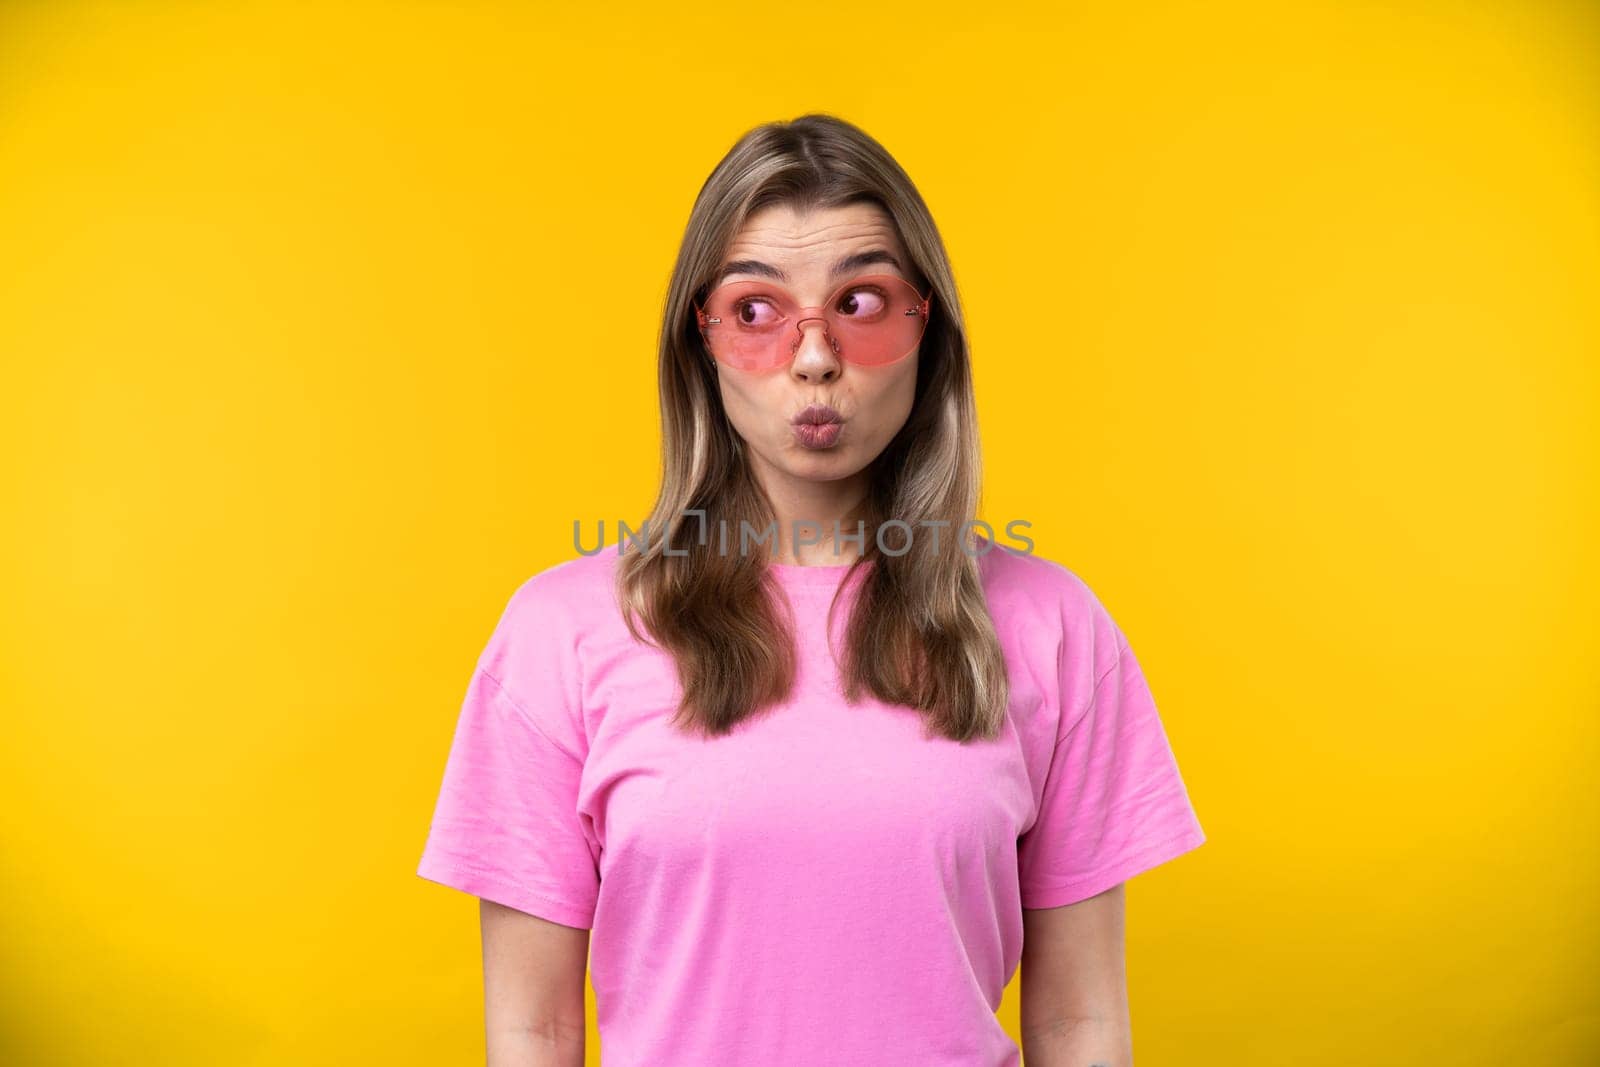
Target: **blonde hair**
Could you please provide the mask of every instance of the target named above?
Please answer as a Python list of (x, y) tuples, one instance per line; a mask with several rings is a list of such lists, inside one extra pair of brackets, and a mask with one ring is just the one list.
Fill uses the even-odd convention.
[[(920, 292), (933, 291), (931, 316), (921, 343), (915, 399), (905, 425), (869, 467), (864, 550), (840, 586), (862, 579), (839, 666), (847, 698), (854, 703), (864, 691), (885, 702), (923, 711), (927, 733), (961, 741), (998, 736), (1009, 699), (1003, 658), (966, 533), (979, 501), (981, 462), (967, 344), (952, 269), (932, 216), (908, 175), (880, 144), (854, 125), (831, 115), (816, 113), (756, 127), (740, 138), (709, 175), (692, 208), (666, 297), (658, 365), (662, 436), (662, 482), (640, 542), (619, 546), (618, 593), (630, 633), (672, 654), (683, 693), (673, 724), (715, 736), (788, 697), (796, 672), (794, 638), (779, 612), (774, 581), (760, 553), (697, 550), (701, 532), (685, 513), (702, 509), (712, 530), (724, 521), (735, 538), (746, 521), (758, 533), (776, 520), (722, 407), (714, 369), (694, 320), (692, 302), (704, 298), (724, 253), (751, 214), (772, 204), (791, 204), (797, 212), (863, 202), (879, 205), (891, 218), (911, 261)], [(939, 536), (916, 535), (903, 555), (884, 554), (877, 545), (877, 526), (892, 517), (921, 532), (924, 523), (938, 524)], [(907, 539), (885, 535), (892, 550)]]

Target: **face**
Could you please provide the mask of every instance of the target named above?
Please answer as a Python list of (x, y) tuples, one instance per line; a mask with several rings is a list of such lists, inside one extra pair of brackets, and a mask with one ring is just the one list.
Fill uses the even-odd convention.
[[(812, 496), (801, 483), (837, 482), (858, 478), (864, 484), (865, 470), (906, 422), (913, 404), (919, 355), (916, 351), (892, 364), (869, 366), (849, 363), (834, 352), (820, 322), (807, 322), (792, 361), (780, 370), (753, 371), (718, 364), (721, 399), (732, 425), (743, 440), (759, 480), (779, 496)], [(751, 215), (721, 262), (754, 261), (774, 267), (789, 279), (783, 284), (804, 307), (822, 306), (842, 283), (859, 274), (891, 274), (915, 283), (917, 279), (889, 216), (874, 204), (855, 204), (797, 215), (791, 206), (778, 204)], [(838, 413), (839, 427), (796, 425), (796, 419), (812, 405), (823, 405)], [(834, 276), (834, 264), (846, 257), (872, 251), (885, 252), (893, 259), (867, 263)], [(741, 271), (719, 278), (713, 286), (743, 279), (766, 279), (762, 273)]]

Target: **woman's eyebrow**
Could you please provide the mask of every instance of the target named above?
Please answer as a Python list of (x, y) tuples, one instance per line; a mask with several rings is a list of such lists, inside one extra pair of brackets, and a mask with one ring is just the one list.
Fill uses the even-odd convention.
[[(844, 256), (834, 264), (830, 271), (830, 280), (852, 272), (864, 266), (882, 263), (889, 264), (904, 274), (904, 267), (892, 253), (883, 249), (871, 249)], [(787, 283), (790, 279), (781, 269), (757, 260), (746, 259), (729, 262), (721, 268), (712, 284), (716, 285), (731, 274), (749, 274), (770, 278)]]
[(885, 263), (893, 266), (903, 273), (904, 269), (897, 258), (887, 250), (875, 249), (854, 253), (844, 257), (835, 263), (830, 273), (830, 279), (853, 272), (862, 267), (874, 264)]

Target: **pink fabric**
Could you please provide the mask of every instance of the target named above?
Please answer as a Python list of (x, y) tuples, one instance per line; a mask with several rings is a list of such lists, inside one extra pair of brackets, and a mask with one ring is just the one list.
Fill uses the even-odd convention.
[[(773, 567), (798, 617), (801, 672), (791, 701), (715, 741), (691, 739), (666, 724), (680, 690), (671, 658), (629, 636), (612, 592), (615, 546), (541, 571), (516, 589), (479, 659), (458, 718), (419, 876), (559, 923), (592, 930), (590, 969), (606, 1066), (1017, 1067), (1021, 1053), (994, 1016), (1023, 951), (1022, 909), (1073, 904), (1197, 847), (1205, 840), (1138, 662), (1119, 628), (1083, 581), (1056, 562), (996, 549), (981, 559), (985, 592), (1007, 659), (1012, 699), (1003, 734), (989, 742), (924, 739), (917, 712), (872, 701), (845, 704), (825, 641), (826, 608), (845, 567)], [(838, 612), (832, 637), (841, 640), (846, 614)]]

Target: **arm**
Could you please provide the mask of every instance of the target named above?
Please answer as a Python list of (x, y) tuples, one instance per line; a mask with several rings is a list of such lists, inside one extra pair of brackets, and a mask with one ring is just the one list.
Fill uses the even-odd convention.
[(586, 1015), (584, 998), (590, 930), (555, 923), (482, 898), (480, 905), (484, 972), (487, 1067), (581, 1067), (585, 1062)]
[(1122, 884), (1075, 904), (1043, 909), (1024, 909), (1024, 950), (1021, 962), (1020, 1019), (1024, 1067), (1132, 1067), (1132, 1044), (1125, 971), (1124, 936), (1124, 888)]

